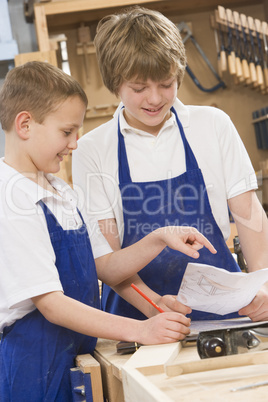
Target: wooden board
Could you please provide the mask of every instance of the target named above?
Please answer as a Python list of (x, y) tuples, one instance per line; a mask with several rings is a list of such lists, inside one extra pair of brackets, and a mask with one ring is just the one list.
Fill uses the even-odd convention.
[[(40, 50), (49, 50), (48, 25), (55, 27), (71, 25), (80, 21), (95, 21), (100, 19), (106, 15), (114, 12), (121, 8), (135, 5), (139, 5), (158, 10), (168, 15), (174, 15), (174, 12), (180, 15), (194, 11), (212, 10), (218, 6), (218, 0), (208, 0), (201, 2), (198, 0), (190, 0), (186, 2), (175, 0), (149, 0), (145, 1), (141, 0), (79, 0), (66, 0), (64, 1), (53, 1), (37, 3), (34, 4), (35, 21), (38, 44)], [(252, 4), (252, 0), (225, 0), (225, 6), (228, 7), (243, 5)], [(263, 2), (259, 0), (258, 3)]]
[(89, 354), (86, 354), (82, 355), (78, 355), (76, 358), (76, 366), (86, 374), (90, 373), (91, 378), (91, 382), (92, 392), (93, 402), (103, 402), (103, 398), (102, 381), (101, 375), (100, 364)]
[(15, 66), (18, 66), (23, 64), (29, 61), (40, 61), (47, 62), (57, 67), (57, 63), (56, 52), (53, 50), (49, 50), (47, 51), (40, 51), (28, 53), (22, 53), (15, 56)]
[(103, 385), (103, 393), (105, 398), (110, 402), (124, 402), (123, 386), (122, 385), (121, 368), (130, 358), (133, 355), (122, 355), (118, 354), (116, 350), (116, 346), (117, 342), (103, 339), (99, 339), (95, 350), (94, 355), (95, 359), (100, 363)]
[[(267, 381), (268, 377), (268, 351), (242, 354), (201, 360), (198, 355), (195, 347), (181, 348), (177, 347), (177, 355), (171, 364), (170, 361), (176, 354), (176, 348), (171, 352), (166, 350), (166, 363), (163, 365), (163, 355), (160, 359), (160, 364), (156, 363), (154, 366), (145, 365), (147, 353), (146, 349), (140, 348), (133, 357), (135, 364), (130, 364), (131, 360), (122, 367), (122, 374), (125, 399), (128, 402), (139, 402), (144, 399), (147, 402), (166, 402), (179, 401), (181, 402), (204, 401), (210, 400), (213, 395), (213, 401), (241, 401), (241, 397), (246, 402), (267, 400), (268, 384), (261, 387), (251, 388), (246, 390), (234, 391), (234, 389), (247, 385)], [(157, 360), (158, 351), (156, 346), (154, 350), (155, 356), (155, 360)]]

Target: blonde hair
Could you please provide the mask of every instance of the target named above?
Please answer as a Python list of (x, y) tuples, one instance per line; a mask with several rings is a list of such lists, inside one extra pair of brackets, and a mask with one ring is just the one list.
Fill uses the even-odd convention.
[(94, 42), (100, 70), (104, 84), (111, 92), (117, 95), (120, 87), (124, 80), (128, 81), (133, 78), (138, 78), (146, 81), (148, 78), (154, 81), (158, 81), (166, 79), (173, 73), (177, 76), (178, 86), (180, 86), (184, 75), (186, 64), (185, 48), (179, 31), (175, 24), (159, 12), (137, 6), (127, 9), (119, 14), (115, 14), (104, 17), (98, 24)]
[(8, 72), (0, 92), (0, 120), (3, 130), (10, 130), (15, 120), (16, 115), (23, 110), (31, 112), (35, 121), (41, 124), (47, 115), (53, 111), (63, 102), (68, 98), (74, 96), (79, 96), (83, 103), (87, 106), (87, 97), (84, 91), (76, 80), (71, 77), (58, 68), (51, 65), (45, 62), (33, 61), (14, 68)]

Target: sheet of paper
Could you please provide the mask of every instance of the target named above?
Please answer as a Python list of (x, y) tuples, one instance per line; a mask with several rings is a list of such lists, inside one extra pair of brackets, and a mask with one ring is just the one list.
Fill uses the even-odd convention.
[(247, 306), (253, 299), (260, 288), (268, 279), (268, 268), (259, 270), (255, 272), (249, 273), (236, 272), (232, 273), (225, 270), (208, 265), (195, 263), (188, 263), (177, 297), (179, 301), (195, 310), (203, 311), (223, 315), (236, 312), (243, 307)]

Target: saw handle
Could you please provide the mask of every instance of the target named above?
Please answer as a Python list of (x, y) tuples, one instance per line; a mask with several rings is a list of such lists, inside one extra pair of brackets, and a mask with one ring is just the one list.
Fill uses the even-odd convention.
[(228, 56), (228, 65), (229, 71), (231, 75), (235, 75), (236, 73), (236, 60), (234, 51), (231, 51)]
[(220, 55), (220, 61), (221, 71), (226, 71), (227, 69), (227, 63), (226, 54), (224, 50), (221, 50)]

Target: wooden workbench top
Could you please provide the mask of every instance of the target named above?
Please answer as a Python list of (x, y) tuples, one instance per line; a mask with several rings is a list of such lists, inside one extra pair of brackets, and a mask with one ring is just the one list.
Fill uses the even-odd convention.
[(268, 400), (268, 384), (260, 387), (256, 387), (245, 390), (232, 391), (233, 389), (268, 380), (268, 351), (248, 353), (220, 357), (209, 359), (200, 359), (195, 346), (182, 347), (180, 342), (170, 344), (153, 346), (141, 346), (138, 351), (131, 355), (119, 355), (116, 351), (117, 342), (99, 339), (96, 349), (96, 359), (101, 363), (105, 390), (106, 387), (106, 396), (110, 402), (139, 402), (143, 401), (150, 402), (174, 402), (180, 400), (180, 402), (207, 401), (236, 401), (251, 402)]

